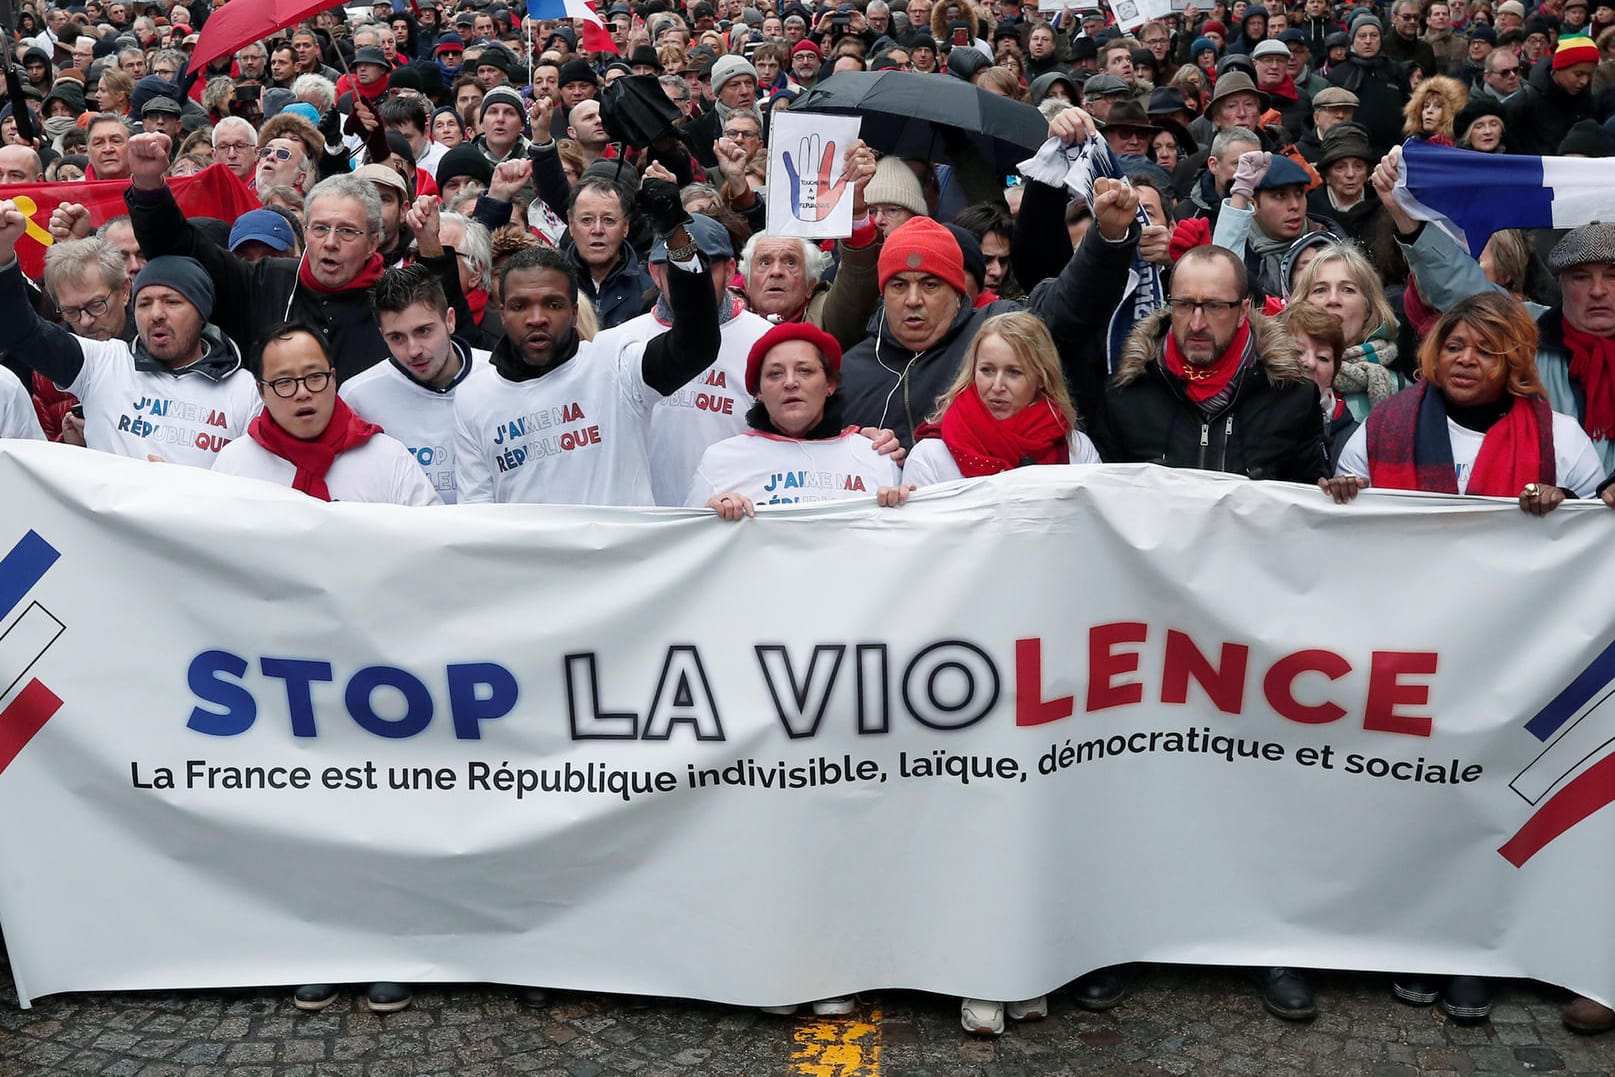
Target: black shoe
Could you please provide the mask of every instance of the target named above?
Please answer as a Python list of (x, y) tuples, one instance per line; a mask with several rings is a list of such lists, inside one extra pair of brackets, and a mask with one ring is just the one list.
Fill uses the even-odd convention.
[(1492, 1009), (1487, 982), (1480, 977), (1456, 976), (1450, 979), (1441, 993), (1440, 1008), (1455, 1021), (1462, 1023), (1478, 1023), (1487, 1020)]
[(1440, 994), (1438, 986), (1434, 980), (1416, 976), (1398, 976), (1393, 982), (1392, 989), (1394, 997), (1407, 1004), (1415, 1006), (1429, 1006), (1436, 1002)]
[(1266, 969), (1262, 976), (1263, 991), (1262, 996), (1265, 1008), (1274, 1015), (1287, 1020), (1305, 1020), (1313, 1018), (1317, 1013), (1312, 990), (1301, 974), (1289, 968), (1276, 967)]
[(408, 988), (398, 983), (386, 982), (377, 982), (370, 985), (366, 993), (366, 1004), (373, 1013), (390, 1013), (399, 1011), (408, 1007), (412, 1000), (412, 993)]
[(299, 987), (294, 994), (294, 1004), (297, 1009), (309, 1012), (321, 1011), (335, 1001), (338, 994), (338, 986), (331, 984), (313, 984)]
[(536, 987), (524, 987), (518, 989), (517, 993), (520, 1000), (529, 1006), (540, 1007), (547, 1006), (551, 1000), (550, 992), (546, 988)]
[(1080, 977), (1072, 984), (1076, 1003), (1082, 1008), (1091, 1011), (1103, 1011), (1114, 1007), (1124, 1000), (1129, 993), (1135, 967), (1129, 963), (1097, 969)]

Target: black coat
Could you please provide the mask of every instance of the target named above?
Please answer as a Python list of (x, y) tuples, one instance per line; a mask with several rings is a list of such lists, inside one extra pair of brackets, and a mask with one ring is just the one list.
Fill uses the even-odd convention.
[(1401, 142), (1404, 119), (1402, 112), (1406, 99), (1403, 89), (1404, 75), (1401, 67), (1382, 54), (1367, 60), (1351, 55), (1345, 63), (1332, 68), (1327, 75), (1331, 84), (1352, 91), (1360, 100), (1353, 119), (1368, 129), (1372, 148), (1376, 154), (1382, 155)]
[(1510, 153), (1532, 155), (1556, 155), (1560, 144), (1572, 125), (1579, 121), (1593, 116), (1593, 98), (1588, 90), (1572, 97), (1553, 80), (1548, 69), (1533, 71), (1526, 85), (1504, 103), (1505, 143)]
[(1312, 484), (1329, 473), (1318, 387), (1301, 369), (1294, 344), (1278, 324), (1254, 312), (1250, 316), (1256, 364), (1238, 376), (1232, 401), (1210, 417), (1186, 396), (1181, 379), (1167, 372), (1161, 360), (1166, 333), (1170, 332), (1170, 313), (1164, 310), (1139, 324), (1127, 344), (1121, 366), (1099, 402), (1077, 400), (1078, 409), (1094, 419), (1091, 433), (1104, 460), (1115, 463), (1150, 463)]
[(893, 429), (904, 445), (912, 445), (914, 429), (926, 420), (960, 369), (968, 348), (988, 316), (1025, 309), (1037, 315), (1051, 331), (1074, 395), (1084, 395), (1084, 384), (1101, 385), (1106, 367), (1105, 336), (1109, 321), (1121, 300), (1140, 233), (1136, 224), (1125, 242), (1111, 244), (1103, 238), (1095, 224), (1058, 277), (1041, 280), (1024, 304), (1004, 299), (974, 310), (964, 303), (944, 336), (925, 352), (913, 353), (892, 338), (881, 307), (871, 319), (871, 336), (847, 351), (842, 362), (842, 392), (847, 423)]

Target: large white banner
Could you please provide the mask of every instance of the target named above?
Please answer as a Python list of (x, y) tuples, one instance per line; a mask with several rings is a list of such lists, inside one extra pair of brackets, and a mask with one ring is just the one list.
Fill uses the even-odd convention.
[[(0, 913), (20, 994), (382, 980), (500, 982), (773, 1005), (889, 986), (1002, 999), (1036, 996), (1100, 965), (1139, 960), (1528, 976), (1615, 1000), (1615, 831), (1611, 689), (1615, 673), (1615, 512), (1574, 503), (1539, 521), (1498, 500), (1370, 493), (1342, 508), (1312, 489), (1146, 467), (1039, 468), (921, 493), (904, 509), (802, 504), (729, 525), (704, 512), (487, 506), (417, 509), (322, 503), (271, 486), (52, 446), (5, 444), (0, 460)], [(821, 481), (814, 473), (781, 473), (783, 490)]]

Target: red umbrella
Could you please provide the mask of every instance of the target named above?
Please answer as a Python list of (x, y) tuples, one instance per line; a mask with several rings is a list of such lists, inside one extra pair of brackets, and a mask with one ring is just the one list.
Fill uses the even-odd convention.
[(331, 6), (331, 0), (234, 0), (209, 15), (193, 51), (189, 71), (196, 71), (215, 59), (231, 54), (243, 45), (263, 39), (315, 13)]

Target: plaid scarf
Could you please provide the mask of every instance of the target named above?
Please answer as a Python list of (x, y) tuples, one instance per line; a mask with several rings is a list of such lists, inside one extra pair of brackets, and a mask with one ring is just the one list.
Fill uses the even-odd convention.
[[(1458, 494), (1444, 397), (1422, 381), (1390, 398), (1370, 412), (1366, 423), (1370, 483), (1375, 488)], [(1469, 495), (1516, 497), (1528, 482), (1557, 485), (1551, 410), (1544, 399), (1515, 397), (1509, 411), (1486, 432), (1466, 489)]]

